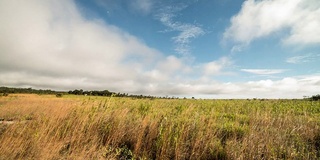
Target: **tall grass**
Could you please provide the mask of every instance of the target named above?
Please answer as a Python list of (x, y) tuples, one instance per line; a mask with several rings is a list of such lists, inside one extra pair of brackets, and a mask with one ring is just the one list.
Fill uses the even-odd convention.
[[(0, 118), (5, 119), (0, 126), (0, 159), (320, 159), (320, 101), (316, 102), (300, 100), (267, 100), (263, 101), (257, 100), (176, 100), (154, 99), (155, 100), (108, 97), (65, 96), (61, 98), (53, 96), (25, 95), (19, 94), (0, 98)], [(3, 122), (8, 120), (14, 123), (8, 124)]]

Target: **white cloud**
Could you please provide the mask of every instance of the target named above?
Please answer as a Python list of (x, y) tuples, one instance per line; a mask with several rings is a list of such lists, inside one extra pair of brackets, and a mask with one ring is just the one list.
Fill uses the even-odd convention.
[(278, 97), (287, 98), (301, 98), (304, 96), (308, 96), (317, 94), (319, 93), (317, 93), (320, 88), (320, 76), (314, 75), (313, 76), (291, 77), (287, 77), (280, 80), (272, 81), (274, 80), (269, 80), (251, 81), (244, 84), (242, 84), (244, 90), (242, 91), (244, 95), (249, 95), (252, 97), (253, 95), (257, 95), (257, 98), (263, 98), (267, 97), (272, 98), (280, 98)]
[(227, 57), (223, 57), (219, 59), (220, 60), (210, 62), (203, 65), (203, 69), (204, 75), (208, 76), (212, 75), (216, 75), (221, 74), (223, 68), (225, 68), (231, 65), (232, 63), (232, 61)]
[(250, 73), (254, 74), (265, 75), (277, 74), (282, 73), (288, 70), (284, 69), (241, 69), (241, 71)]
[(163, 8), (157, 16), (157, 17), (160, 21), (163, 24), (169, 28), (170, 29), (166, 31), (178, 31), (179, 35), (172, 38), (176, 45), (175, 51), (180, 54), (185, 56), (190, 54), (190, 48), (189, 44), (191, 43), (191, 39), (193, 39), (205, 34), (204, 30), (199, 25), (186, 23), (181, 22), (177, 21), (174, 21), (174, 17), (176, 17), (176, 13), (186, 8), (188, 6), (182, 5), (184, 6), (175, 7), (171, 7), (173, 6)]
[(314, 95), (319, 93), (320, 87), (320, 76), (316, 75), (308, 75), (310, 76), (292, 77), (286, 77), (282, 79), (278, 80), (271, 80), (269, 79), (253, 81), (237, 83), (225, 82), (219, 82), (212, 80), (205, 79), (192, 81), (193, 80), (181, 81), (171, 81), (173, 82), (162, 87), (158, 86), (161, 89), (157, 89), (158, 94), (160, 92), (166, 95), (170, 95), (185, 96), (189, 97), (194, 96), (197, 98), (262, 98), (303, 98), (303, 96), (309, 96)]
[(310, 54), (299, 56), (295, 56), (287, 58), (286, 61), (288, 63), (297, 64), (301, 63), (305, 63), (313, 61), (319, 58), (320, 58), (320, 54), (316, 54), (310, 53)]
[[(139, 78), (138, 71), (138, 64), (144, 64), (144, 67), (152, 66), (157, 57), (161, 56), (159, 52), (146, 46), (135, 37), (120, 30), (117, 27), (109, 25), (97, 20), (93, 21), (87, 20), (83, 18), (72, 1), (40, 1), (33, 0), (29, 1), (1, 1), (0, 8), (1, 12), (0, 19), (1, 26), (0, 31), (1, 36), (0, 39), (1, 56), (0, 63), (1, 84), (31, 84), (30, 81), (41, 79), (48, 79), (48, 81), (39, 81), (38, 86), (51, 83), (59, 88), (66, 89), (70, 89), (76, 87), (113, 88), (117, 90), (125, 91), (124, 86), (120, 88), (114, 87), (122, 83), (126, 84), (130, 80), (136, 80)], [(72, 80), (74, 85), (67, 87), (62, 82)], [(13, 78), (14, 74), (18, 78)], [(129, 59), (135, 59), (134, 62)]]
[(171, 56), (166, 57), (166, 59), (158, 63), (156, 67), (157, 68), (160, 70), (165, 72), (166, 73), (175, 74), (177, 72), (181, 72), (186, 73), (191, 72), (192, 68), (191, 70), (190, 66), (187, 66), (183, 60), (171, 55)]
[(231, 19), (231, 26), (225, 30), (224, 35), (225, 40), (231, 39), (237, 42), (242, 43), (247, 45), (252, 41), (258, 38), (269, 36), (273, 33), (289, 29), (290, 32), (288, 36), (282, 39), (285, 44), (320, 44), (320, 37), (314, 35), (320, 35), (320, 17), (317, 15), (320, 15), (320, 1), (316, 0), (248, 0), (243, 3), (240, 12)]

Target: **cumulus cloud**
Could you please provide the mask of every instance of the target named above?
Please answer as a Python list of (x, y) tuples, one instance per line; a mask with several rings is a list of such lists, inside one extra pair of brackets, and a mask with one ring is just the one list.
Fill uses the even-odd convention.
[[(36, 82), (37, 76), (53, 80), (47, 81), (40, 81), (37, 85), (59, 82), (57, 86), (63, 82), (72, 79), (76, 81), (77, 87), (83, 86), (87, 86), (92, 83), (95, 88), (106, 87), (114, 88), (120, 83), (127, 83), (127, 81), (137, 79), (137, 73), (139, 68), (138, 64), (144, 64), (144, 67), (152, 66), (155, 59), (161, 54), (156, 50), (148, 47), (133, 36), (126, 33), (115, 27), (98, 20), (94, 21), (90, 21), (83, 18), (77, 9), (73, 1), (40, 1), (33, 0), (29, 1), (1, 1), (0, 9), (2, 13), (0, 16), (1, 25), (0, 34), (2, 35), (0, 39), (1, 57), (0, 62), (1, 80), (2, 84), (10, 84), (14, 82), (18, 84), (26, 84), (34, 78)], [(134, 57), (135, 61), (130, 61), (130, 57)], [(101, 84), (94, 86), (98, 80)], [(76, 86), (64, 87), (70, 89)], [(25, 74), (26, 78), (20, 78)], [(13, 75), (18, 76), (15, 79)]]
[(203, 65), (203, 69), (204, 75), (208, 76), (212, 75), (216, 75), (221, 74), (223, 68), (225, 68), (231, 65), (232, 63), (232, 61), (227, 57), (223, 57), (218, 60), (207, 63)]
[(159, 70), (164, 71), (167, 73), (174, 74), (177, 72), (180, 72), (187, 73), (191, 71), (192, 71), (192, 67), (191, 69), (190, 66), (186, 65), (183, 60), (176, 57), (176, 56), (171, 55), (167, 57), (166, 58), (164, 61), (162, 61), (157, 64), (156, 68), (159, 68)]
[(231, 20), (231, 26), (226, 29), (224, 33), (224, 40), (232, 40), (238, 43), (247, 44), (256, 39), (268, 36), (277, 32), (288, 30), (289, 32), (282, 40), (284, 44), (300, 44), (304, 45), (309, 44), (320, 44), (320, 36), (313, 36), (320, 34), (320, 14), (320, 1), (314, 0), (248, 0), (244, 2), (240, 11), (237, 15), (233, 16)]
[(266, 75), (277, 74), (282, 73), (288, 70), (284, 69), (241, 69), (241, 71), (250, 73), (255, 74), (262, 75)]
[(159, 14), (156, 16), (160, 21), (163, 24), (169, 28), (170, 29), (166, 31), (177, 31), (180, 33), (172, 38), (176, 45), (177, 45), (175, 49), (176, 52), (182, 55), (189, 55), (190, 53), (190, 48), (189, 44), (191, 43), (191, 40), (205, 34), (204, 30), (202, 29), (200, 25), (187, 23), (176, 21), (173, 19), (176, 17), (176, 13), (186, 8), (188, 6), (184, 5), (183, 5), (175, 7), (171, 6), (168, 6), (161, 9)]

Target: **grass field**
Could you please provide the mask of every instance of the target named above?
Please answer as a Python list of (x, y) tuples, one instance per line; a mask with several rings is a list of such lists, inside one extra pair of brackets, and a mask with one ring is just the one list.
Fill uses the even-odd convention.
[(74, 96), (64, 95), (61, 99), (51, 95), (21, 94), (12, 94), (6, 97), (0, 97), (0, 160), (15, 159), (303, 159), (320, 159), (320, 101), (294, 100), (221, 100), (141, 99), (106, 97)]

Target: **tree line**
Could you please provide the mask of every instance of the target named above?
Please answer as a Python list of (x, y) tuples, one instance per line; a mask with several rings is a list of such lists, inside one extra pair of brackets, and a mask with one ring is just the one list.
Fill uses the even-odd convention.
[(38, 89), (26, 88), (16, 88), (4, 87), (0, 87), (0, 93), (12, 94), (17, 93), (24, 93), (29, 94), (27, 93), (36, 94), (52, 94), (63, 93), (61, 92), (55, 91), (47, 89), (47, 90)]
[(18, 88), (4, 87), (0, 87), (0, 92), (2, 96), (6, 96), (9, 94), (21, 93), (26, 94), (54, 94), (58, 97), (62, 97), (62, 96), (67, 94), (74, 95), (94, 96), (101, 96), (112, 97), (110, 96), (117, 97), (128, 97), (140, 99), (144, 98), (155, 99), (153, 98), (170, 99), (175, 99), (179, 97), (170, 97), (166, 96), (164, 97), (160, 97), (148, 95), (136, 95), (125, 93), (120, 93), (113, 92), (106, 90), (99, 91), (97, 90), (86, 91), (82, 89), (78, 89), (67, 91), (56, 91), (47, 89), (45, 90), (41, 89), (25, 88)]
[[(54, 94), (58, 96), (56, 97), (60, 97), (65, 94), (91, 96), (101, 96), (112, 97), (110, 96), (117, 97), (128, 97), (140, 99), (144, 98), (153, 99), (157, 98), (160, 99), (178, 99), (179, 97), (160, 96), (142, 95), (136, 95), (125, 93), (119, 93), (113, 92), (106, 90), (99, 91), (97, 90), (85, 91), (82, 89), (78, 89), (67, 91), (69, 92), (63, 91), (56, 91), (48, 89), (43, 90), (43, 89), (23, 88), (2, 87), (1, 87), (0, 88), (0, 96), (8, 96), (8, 94), (22, 93), (27, 94)], [(320, 100), (320, 94), (318, 94), (307, 98), (303, 98), (312, 101), (316, 101)], [(191, 98), (194, 99), (194, 97)]]
[(152, 99), (156, 98), (167, 99), (176, 99), (179, 97), (171, 97), (167, 96), (163, 97), (159, 96), (143, 95), (137, 95), (125, 93), (119, 93), (121, 92), (115, 93), (117, 92), (111, 92), (107, 90), (98, 91), (96, 90), (89, 91), (85, 91), (81, 89), (80, 90), (76, 89), (75, 90), (71, 90), (66, 93), (70, 94), (79, 95), (83, 95), (88, 96), (86, 95), (93, 96), (105, 96), (112, 97), (110, 96), (117, 97), (128, 97), (140, 99), (145, 98)]

